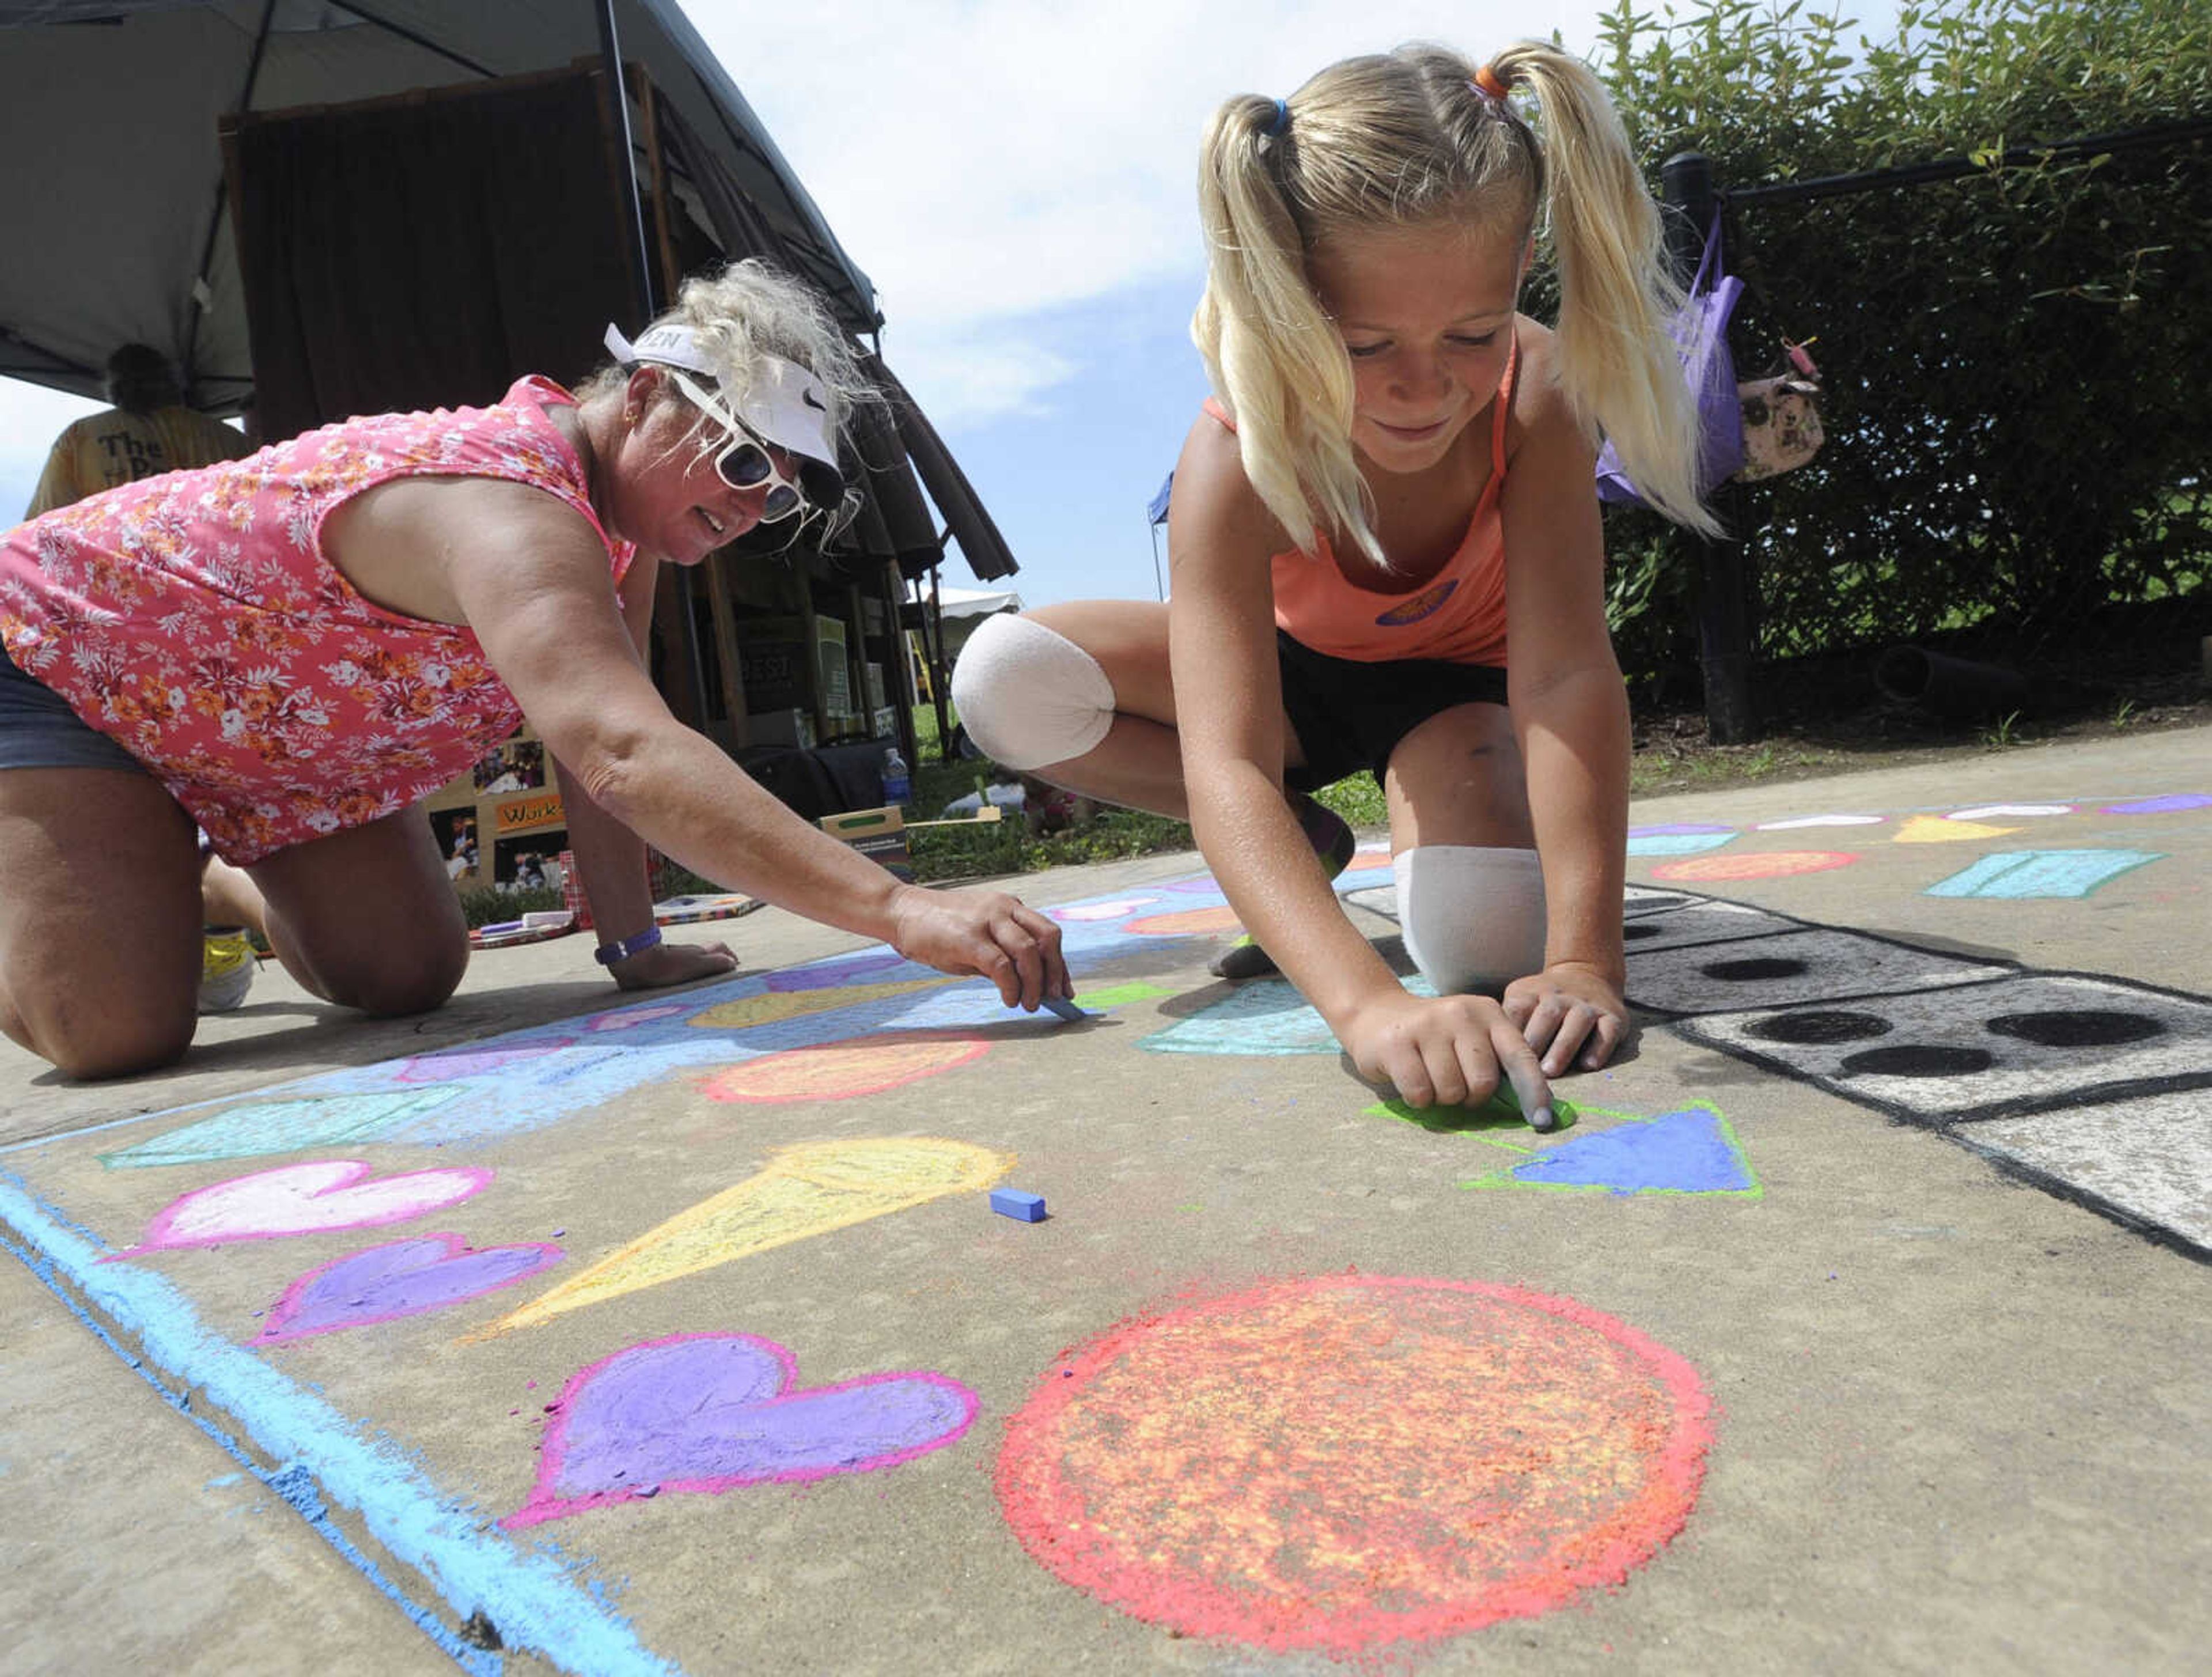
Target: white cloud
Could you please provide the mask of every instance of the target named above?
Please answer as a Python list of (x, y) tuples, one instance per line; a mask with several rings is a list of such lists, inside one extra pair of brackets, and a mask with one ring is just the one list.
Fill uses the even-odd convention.
[[(1436, 39), (1478, 56), (1555, 26), (1571, 46), (1595, 41), (1595, 0), (1531, 6), (1494, 0), (1376, 0), (1357, 5), (1340, 0), (1126, 0), (1115, 6), (1049, 7), (1035, 0), (829, 0), (774, 9), (732, 0), (685, 0), (686, 13), (738, 84), (851, 255), (874, 279), (887, 319), (885, 352), (924, 407), (945, 422), (989, 417), (994, 389), (1016, 411), (1077, 367), (1075, 354), (1018, 331), (1001, 341), (993, 327), (1174, 275), (1201, 272), (1194, 185), (1200, 135), (1220, 100), (1240, 91), (1285, 94), (1328, 62), (1417, 39)], [(990, 342), (990, 366), (963, 369), (953, 348)]]
[(957, 325), (948, 327), (923, 326), (899, 337), (894, 369), (910, 392), (927, 389), (928, 399), (916, 398), (934, 425), (945, 430), (1001, 417), (1042, 412), (1038, 397), (1074, 374), (1077, 367), (1040, 334)]

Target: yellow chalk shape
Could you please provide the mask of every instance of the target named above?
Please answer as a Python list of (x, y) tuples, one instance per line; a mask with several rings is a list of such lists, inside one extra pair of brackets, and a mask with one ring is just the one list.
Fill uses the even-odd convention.
[(831, 987), (787, 992), (767, 992), (708, 1008), (693, 1016), (688, 1023), (695, 1027), (742, 1030), (938, 987), (956, 981), (949, 978), (936, 977), (872, 984)]
[(473, 1341), (545, 1322), (560, 1314), (955, 1194), (982, 1191), (1001, 1181), (1014, 1167), (1015, 1156), (965, 1142), (934, 1138), (867, 1138), (801, 1144), (775, 1150), (765, 1170), (677, 1216), (467, 1339)]
[(2012, 827), (1998, 827), (1948, 818), (1921, 815), (1908, 817), (1893, 837), (1894, 843), (1939, 843), (2002, 836), (2021, 830)]

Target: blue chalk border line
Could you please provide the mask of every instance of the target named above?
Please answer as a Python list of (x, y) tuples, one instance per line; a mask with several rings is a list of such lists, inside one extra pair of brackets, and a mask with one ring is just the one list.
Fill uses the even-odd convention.
[[(501, 1677), (506, 1664), (497, 1651), (471, 1646), (355, 1543), (331, 1516), (330, 1504), (352, 1511), (385, 1552), (434, 1588), (459, 1619), (480, 1613), (495, 1626), (503, 1647), (530, 1650), (562, 1668), (623, 1677), (672, 1677), (678, 1668), (644, 1648), (626, 1620), (599, 1605), (549, 1553), (520, 1550), (388, 1449), (364, 1440), (337, 1412), (256, 1357), (204, 1328), (186, 1297), (163, 1276), (129, 1266), (100, 1266), (110, 1249), (53, 1206), (35, 1198), (22, 1178), (0, 1171), (0, 1248), (13, 1255), (109, 1348), (176, 1410), (299, 1513), (312, 1528), (472, 1677)], [(277, 1467), (266, 1468), (194, 1401), (194, 1391)], [(129, 1349), (109, 1327), (138, 1340), (140, 1352)]]

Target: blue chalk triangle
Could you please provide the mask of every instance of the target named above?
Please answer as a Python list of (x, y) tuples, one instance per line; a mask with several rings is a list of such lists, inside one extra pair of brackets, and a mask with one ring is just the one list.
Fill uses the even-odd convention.
[(1758, 1186), (1731, 1132), (1717, 1111), (1702, 1106), (1673, 1112), (1571, 1140), (1512, 1169), (1509, 1174), (1518, 1183), (1606, 1188), (1617, 1194), (1658, 1192), (1705, 1193), (1753, 1191)]

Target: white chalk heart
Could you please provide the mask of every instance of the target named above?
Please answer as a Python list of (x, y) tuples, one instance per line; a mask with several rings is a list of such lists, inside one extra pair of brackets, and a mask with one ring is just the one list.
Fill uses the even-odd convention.
[(153, 1218), (140, 1244), (110, 1255), (109, 1261), (149, 1251), (383, 1225), (407, 1220), (453, 1206), (489, 1185), (493, 1172), (477, 1169), (434, 1169), (369, 1180), (373, 1167), (364, 1161), (340, 1160), (294, 1164), (242, 1176), (181, 1195)]

